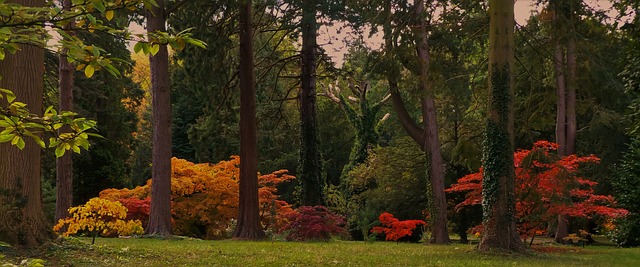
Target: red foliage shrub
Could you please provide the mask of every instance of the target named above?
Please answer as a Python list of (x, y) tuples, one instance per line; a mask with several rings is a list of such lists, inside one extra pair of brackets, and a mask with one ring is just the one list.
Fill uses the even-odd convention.
[[(514, 153), (514, 162), (516, 177), (516, 216), (518, 220), (518, 230), (523, 237), (538, 235), (545, 231), (547, 222), (555, 218), (560, 214), (576, 217), (590, 217), (596, 215), (607, 218), (615, 218), (624, 216), (629, 212), (623, 209), (614, 208), (615, 204), (613, 197), (595, 194), (594, 188), (597, 183), (580, 176), (580, 169), (583, 163), (599, 163), (599, 158), (593, 155), (579, 157), (575, 155), (560, 157), (554, 152), (559, 145), (546, 141), (537, 141), (531, 150), (520, 150)], [(455, 206), (458, 210), (466, 206), (482, 204), (482, 168), (479, 173), (470, 174), (459, 179), (457, 184), (452, 185), (446, 192), (466, 192), (466, 199)]]
[(380, 234), (385, 233), (387, 241), (398, 241), (400, 238), (411, 235), (413, 230), (419, 225), (426, 225), (426, 222), (422, 220), (407, 220), (401, 221), (395, 218), (391, 213), (384, 212), (379, 216), (379, 220), (384, 227), (378, 226), (372, 228), (371, 232), (376, 234)]
[(118, 200), (123, 206), (127, 208), (127, 213), (126, 220), (140, 220), (145, 228), (148, 223), (150, 211), (150, 196), (144, 199), (140, 199), (136, 197), (131, 197)]
[(346, 234), (345, 221), (343, 217), (335, 214), (323, 206), (301, 206), (293, 212), (288, 214), (286, 218), (290, 221), (282, 228), (282, 231), (288, 231), (287, 240), (299, 241), (310, 240), (321, 240), (328, 241), (331, 237), (331, 235), (339, 235)]

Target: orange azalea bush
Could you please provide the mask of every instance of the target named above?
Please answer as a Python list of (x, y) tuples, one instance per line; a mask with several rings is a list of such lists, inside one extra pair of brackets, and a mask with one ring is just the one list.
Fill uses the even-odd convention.
[[(174, 223), (174, 232), (179, 235), (194, 236), (210, 239), (224, 237), (228, 229), (232, 228), (232, 221), (237, 218), (239, 199), (239, 171), (240, 157), (232, 156), (230, 160), (220, 162), (216, 164), (204, 163), (196, 164), (182, 159), (172, 158), (172, 175), (171, 179), (172, 201), (172, 212)], [(292, 180), (294, 176), (288, 175), (286, 170), (281, 170), (268, 174), (259, 176), (259, 186), (260, 218), (265, 229), (278, 227), (286, 223), (286, 215), (294, 211), (287, 202), (278, 199), (276, 186), (281, 183)], [(148, 211), (141, 202), (132, 201), (131, 198), (135, 198), (148, 201), (150, 195), (151, 179), (144, 186), (140, 186), (133, 189), (108, 189), (101, 192), (99, 197), (107, 199), (123, 201), (131, 205), (136, 205), (138, 213), (133, 217), (148, 215)]]
[(70, 217), (68, 218), (59, 220), (52, 230), (58, 232), (62, 230), (66, 227), (66, 231), (62, 233), (63, 237), (83, 232), (91, 233), (95, 241), (95, 236), (99, 235), (104, 236), (118, 235), (125, 236), (135, 235), (144, 233), (142, 225), (139, 220), (131, 220), (125, 221), (127, 214), (127, 209), (118, 202), (97, 198), (92, 198), (86, 204), (70, 208), (69, 211)]

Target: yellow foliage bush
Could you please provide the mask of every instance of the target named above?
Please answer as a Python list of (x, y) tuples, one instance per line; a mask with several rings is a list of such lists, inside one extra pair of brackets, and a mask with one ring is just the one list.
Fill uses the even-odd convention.
[(86, 204), (75, 207), (69, 209), (70, 218), (62, 219), (53, 227), (54, 231), (58, 232), (62, 230), (66, 227), (66, 231), (61, 234), (67, 236), (89, 231), (95, 238), (96, 235), (107, 236), (115, 234), (120, 235), (130, 235), (143, 234), (144, 232), (141, 222), (139, 220), (131, 221), (124, 221), (127, 215), (127, 209), (118, 202), (99, 198), (92, 198)]

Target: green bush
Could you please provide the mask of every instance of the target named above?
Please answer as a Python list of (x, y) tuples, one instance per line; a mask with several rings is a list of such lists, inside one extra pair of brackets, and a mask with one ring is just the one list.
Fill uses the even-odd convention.
[(627, 247), (634, 246), (640, 246), (640, 139), (634, 139), (630, 145), (629, 149), (625, 154), (622, 161), (617, 167), (616, 179), (612, 182), (616, 193), (616, 199), (620, 207), (627, 209), (630, 213), (627, 217), (616, 220), (617, 227), (610, 233), (612, 241), (621, 246)]

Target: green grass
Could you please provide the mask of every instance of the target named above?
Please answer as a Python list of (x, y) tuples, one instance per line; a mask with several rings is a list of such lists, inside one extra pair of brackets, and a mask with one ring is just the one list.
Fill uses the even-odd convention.
[[(427, 266), (594, 266), (640, 266), (640, 248), (624, 249), (608, 246), (593, 246), (581, 247), (541, 245), (537, 246), (554, 252), (535, 252), (529, 255), (496, 254), (492, 255), (476, 253), (473, 245), (454, 244), (445, 246), (403, 243), (381, 242), (370, 243), (343, 241), (321, 242), (256, 242), (224, 240), (220, 241), (206, 241), (194, 239), (174, 239), (170, 240), (148, 239), (115, 239), (98, 238), (95, 245), (90, 245), (90, 238), (66, 239), (62, 244), (55, 244), (28, 256), (46, 260), (45, 266), (243, 266)], [(17, 264), (26, 256), (24, 253), (10, 256), (8, 252), (6, 258)], [(2, 263), (2, 254), (0, 254), (0, 266)]]

